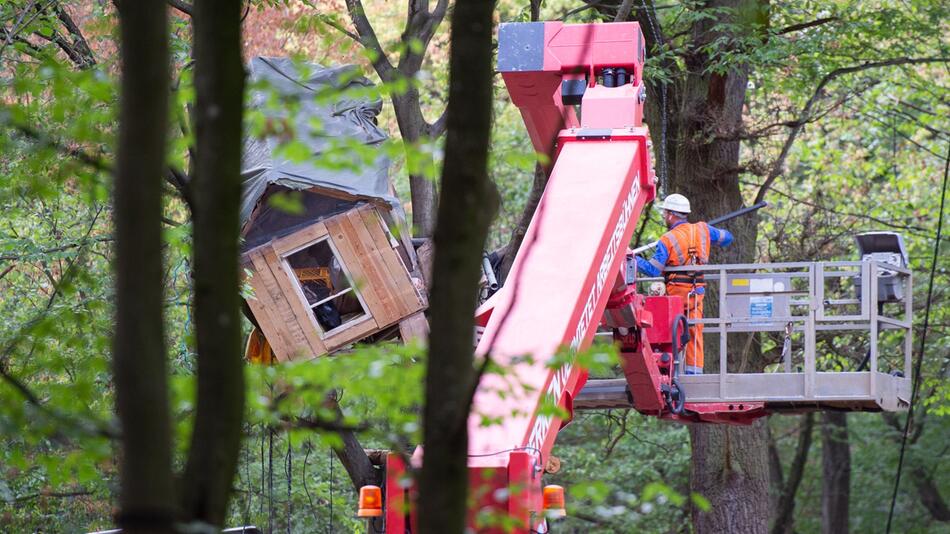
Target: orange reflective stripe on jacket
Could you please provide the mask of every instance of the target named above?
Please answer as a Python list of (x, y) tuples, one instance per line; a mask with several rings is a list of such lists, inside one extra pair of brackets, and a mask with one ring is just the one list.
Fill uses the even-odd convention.
[[(708, 226), (705, 222), (681, 224), (664, 234), (660, 239), (669, 253), (669, 257), (666, 266), (703, 265), (709, 262), (710, 236)], [(667, 273), (667, 279), (669, 283), (702, 283), (702, 275), (698, 273)]]

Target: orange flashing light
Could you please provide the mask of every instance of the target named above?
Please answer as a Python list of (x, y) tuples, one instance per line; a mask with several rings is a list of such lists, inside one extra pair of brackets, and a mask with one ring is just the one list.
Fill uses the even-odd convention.
[(380, 487), (373, 485), (368, 485), (360, 487), (359, 500), (359, 507), (357, 517), (378, 517), (382, 516), (382, 496)]
[(543, 510), (545, 515), (550, 518), (561, 518), (566, 516), (564, 488), (558, 485), (548, 485), (543, 488), (542, 500), (543, 504)]

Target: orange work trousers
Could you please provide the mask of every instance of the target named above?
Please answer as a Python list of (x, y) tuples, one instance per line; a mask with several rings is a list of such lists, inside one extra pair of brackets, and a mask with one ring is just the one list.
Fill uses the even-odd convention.
[(703, 301), (704, 295), (693, 293), (695, 286), (684, 284), (670, 284), (666, 286), (668, 295), (682, 297), (685, 315), (690, 323), (690, 341), (686, 348), (685, 364), (682, 370), (687, 374), (702, 374), (704, 361), (703, 325), (694, 321), (703, 318)]

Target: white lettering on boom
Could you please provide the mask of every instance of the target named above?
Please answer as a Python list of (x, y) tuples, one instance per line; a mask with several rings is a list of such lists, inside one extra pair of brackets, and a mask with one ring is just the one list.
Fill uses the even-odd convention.
[[(600, 263), (595, 282), (588, 295), (581, 313), (570, 347), (572, 353), (577, 351), (591, 326), (596, 306), (608, 281), (610, 269), (630, 220), (639, 192), (639, 177), (635, 176), (630, 190), (622, 205), (619, 217)], [(567, 362), (555, 372), (544, 396), (554, 403), (559, 403), (573, 368), (573, 362)], [(536, 418), (526, 447), (540, 451), (549, 432), (553, 416), (546, 414), (539, 414)]]

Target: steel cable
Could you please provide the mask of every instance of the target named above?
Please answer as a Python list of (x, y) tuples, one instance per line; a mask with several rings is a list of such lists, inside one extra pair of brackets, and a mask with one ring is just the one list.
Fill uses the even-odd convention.
[(886, 534), (890, 533), (895, 506), (900, 483), (908, 435), (914, 412), (914, 408), (919, 393), (920, 377), (929, 322), (936, 268), (939, 257), (939, 252), (942, 233), (943, 219), (948, 177), (950, 173), (950, 143), (948, 143), (948, 149), (945, 161), (945, 170), (943, 180), (938, 217), (938, 223), (928, 286), (923, 328), (918, 356), (913, 373), (913, 389), (909, 408), (902, 436), (899, 458), (886, 526)]

